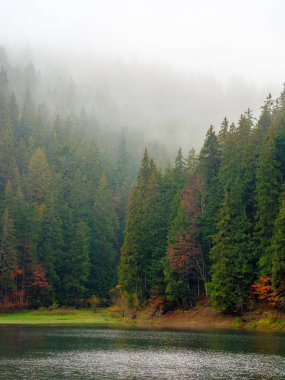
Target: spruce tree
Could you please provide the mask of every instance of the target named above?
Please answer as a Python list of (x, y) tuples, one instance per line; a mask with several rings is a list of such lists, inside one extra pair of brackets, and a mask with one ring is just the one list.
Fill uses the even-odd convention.
[(255, 227), (256, 249), (256, 254), (258, 261), (258, 271), (259, 275), (270, 275), (272, 268), (271, 249), (270, 244), (273, 232), (275, 220), (278, 209), (278, 199), (280, 191), (280, 183), (281, 179), (280, 166), (276, 158), (276, 151), (272, 132), (267, 138), (262, 147), (259, 160), (257, 167), (256, 200), (256, 220)]
[(84, 221), (80, 220), (79, 222), (72, 226), (71, 232), (72, 236), (69, 241), (65, 251), (63, 255), (63, 259), (61, 263), (61, 284), (62, 290), (61, 297), (61, 301), (68, 305), (73, 305), (78, 306), (83, 298), (86, 297), (87, 289), (86, 285), (88, 280), (90, 268), (90, 262), (89, 258), (90, 252), (90, 229)]
[(218, 226), (218, 231), (214, 236), (214, 245), (210, 252), (210, 256), (212, 261), (211, 272), (211, 279), (207, 286), (210, 298), (214, 307), (219, 311), (228, 312), (240, 312), (246, 308), (250, 286), (253, 276), (252, 268), (251, 243), (250, 237), (248, 233), (250, 228), (245, 211), (244, 207), (241, 203), (237, 216), (231, 210), (230, 201), (228, 193), (226, 191), (220, 212)]
[(199, 158), (198, 171), (203, 183), (202, 211), (199, 222), (200, 225), (199, 234), (205, 260), (208, 264), (208, 257), (209, 251), (212, 245), (211, 237), (216, 233), (217, 216), (221, 201), (221, 188), (219, 180), (219, 174), (221, 159), (221, 150), (219, 140), (214, 131), (213, 126), (211, 126), (206, 135), (205, 141), (200, 153)]
[(195, 176), (185, 187), (182, 193), (176, 196), (173, 210), (174, 214), (169, 227), (167, 254), (165, 269), (166, 293), (168, 299), (186, 307), (192, 306), (203, 291), (204, 284), (206, 279), (206, 267), (202, 252), (198, 234), (198, 223), (201, 213), (201, 198), (202, 192), (201, 181), (201, 177)]
[(13, 220), (11, 218), (8, 207), (7, 209), (6, 207), (3, 213), (1, 222), (0, 245), (0, 298), (2, 302), (9, 302), (8, 300), (11, 292), (13, 291), (15, 285), (13, 282), (13, 273), (17, 266), (16, 240), (15, 240)]
[(270, 249), (272, 253), (272, 282), (275, 287), (281, 286), (282, 282), (284, 287), (285, 273), (285, 213), (285, 187), (283, 184), (283, 190), (280, 197), (279, 208), (278, 214), (275, 222), (274, 231), (273, 235)]
[(92, 233), (90, 243), (90, 263), (91, 267), (89, 281), (89, 288), (91, 293), (104, 298), (107, 298), (109, 294), (109, 290), (115, 286), (117, 281), (118, 253), (116, 249), (117, 243), (118, 222), (113, 203), (113, 195), (106, 176), (102, 175), (100, 179), (99, 185), (95, 191), (94, 196), (94, 203), (92, 207), (92, 220), (90, 224)]
[(159, 195), (157, 177), (157, 170), (153, 162), (149, 157), (147, 150), (145, 151), (139, 171), (137, 181), (132, 191), (129, 202), (124, 244), (122, 248), (119, 273), (119, 281), (123, 288), (128, 294), (130, 302), (137, 302), (142, 303), (149, 297), (151, 288), (151, 277), (150, 264), (152, 260), (153, 251), (156, 246), (152, 212)]
[(27, 193), (30, 200), (38, 205), (44, 203), (50, 190), (52, 175), (44, 150), (41, 148), (37, 148), (30, 160), (29, 165), (29, 169), (27, 179)]

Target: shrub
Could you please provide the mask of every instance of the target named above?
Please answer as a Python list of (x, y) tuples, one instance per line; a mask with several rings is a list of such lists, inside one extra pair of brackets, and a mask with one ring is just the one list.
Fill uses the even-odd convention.
[(165, 313), (165, 312), (167, 308), (167, 300), (165, 296), (151, 296), (151, 300), (150, 307), (152, 311), (152, 316), (159, 316)]
[(97, 309), (100, 304), (101, 303), (100, 298), (95, 295), (90, 296), (87, 300), (87, 302), (92, 310), (93, 310), (95, 313)]

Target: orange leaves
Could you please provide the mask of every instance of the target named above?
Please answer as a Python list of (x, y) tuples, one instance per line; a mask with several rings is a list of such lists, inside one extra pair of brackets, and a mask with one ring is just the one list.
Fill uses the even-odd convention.
[(1, 302), (0, 303), (0, 312), (4, 312), (11, 311), (17, 309), (21, 309), (25, 306), (24, 299), (24, 291), (22, 290), (14, 290), (9, 296), (2, 298)]
[(190, 185), (185, 188), (182, 195), (182, 206), (184, 210), (185, 210), (188, 216), (189, 220), (191, 220), (193, 226), (198, 219), (201, 213), (202, 209), (202, 191), (203, 181), (201, 177), (197, 176)]
[(16, 268), (14, 272), (16, 276), (17, 275), (22, 275), (23, 273), (23, 269), (21, 268)]
[(168, 249), (168, 257), (172, 267), (182, 274), (188, 275), (192, 271), (201, 273), (202, 261), (201, 248), (197, 237), (198, 227), (198, 221), (201, 214), (201, 192), (202, 182), (201, 178), (197, 176), (193, 182), (185, 188), (183, 192), (181, 205), (186, 214), (187, 226), (184, 231)]
[(262, 276), (261, 278), (260, 276), (258, 281), (251, 285), (251, 289), (252, 293), (256, 296), (258, 300), (271, 306), (272, 306), (276, 307), (281, 300), (281, 298), (276, 291), (275, 292), (272, 285), (272, 281), (270, 276)]
[(14, 279), (17, 277), (22, 275), (23, 274), (23, 270), (24, 269), (17, 267), (9, 273), (9, 278), (13, 280)]
[(165, 296), (159, 296), (151, 295), (151, 300), (150, 307), (152, 311), (152, 316), (157, 316), (161, 315), (165, 312), (167, 301), (167, 300)]
[(182, 272), (187, 271), (188, 272), (190, 268), (194, 263), (196, 258), (201, 255), (200, 249), (195, 240), (192, 233), (188, 231), (188, 232), (184, 233), (183, 235), (176, 243), (169, 247), (168, 253), (171, 264), (175, 269)]
[(162, 296), (159, 296), (151, 295), (151, 305), (150, 303), (151, 308), (155, 309), (159, 308), (164, 305), (164, 304), (166, 301), (166, 297)]
[(33, 269), (33, 279), (32, 286), (38, 288), (49, 288), (50, 286), (47, 281), (46, 275), (41, 265), (36, 263)]
[(35, 262), (27, 271), (27, 268), (17, 266), (14, 270), (10, 272), (10, 279), (14, 281), (13, 287), (9, 290), (5, 296), (0, 298), (0, 310), (9, 310), (20, 309), (29, 306), (33, 298), (36, 294), (43, 294), (51, 288), (51, 287), (47, 280), (45, 272), (41, 264)]

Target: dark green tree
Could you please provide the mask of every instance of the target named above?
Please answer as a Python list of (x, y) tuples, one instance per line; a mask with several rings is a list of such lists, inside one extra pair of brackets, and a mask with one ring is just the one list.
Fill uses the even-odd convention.
[(211, 126), (206, 135), (205, 141), (200, 153), (198, 171), (202, 179), (203, 185), (202, 210), (199, 223), (200, 225), (199, 232), (202, 248), (206, 263), (208, 263), (208, 259), (209, 251), (212, 246), (212, 236), (217, 232), (216, 228), (218, 213), (221, 201), (221, 188), (219, 178), (219, 173), (221, 161), (221, 150), (219, 140), (214, 131), (213, 126)]
[(283, 190), (280, 197), (280, 205), (277, 217), (275, 223), (274, 231), (270, 248), (272, 253), (272, 282), (275, 287), (279, 286), (283, 283), (284, 285), (285, 275), (285, 243), (284, 245), (285, 239), (285, 188), (283, 184)]
[(155, 232), (153, 228), (153, 210), (157, 201), (159, 196), (158, 176), (157, 170), (153, 162), (149, 157), (147, 150), (145, 151), (139, 171), (137, 181), (133, 188), (129, 202), (124, 244), (122, 248), (121, 255), (119, 277), (119, 281), (123, 288), (128, 294), (130, 302), (136, 302), (143, 303), (150, 296), (150, 292), (152, 287), (150, 266), (152, 261), (153, 253), (156, 245), (155, 236)]
[(0, 243), (0, 299), (4, 304), (8, 302), (15, 285), (13, 281), (14, 277), (14, 272), (17, 266), (17, 262), (16, 241), (14, 233), (13, 219), (12, 221), (8, 208), (5, 208), (4, 212), (2, 216), (1, 224)]
[(280, 193), (281, 179), (280, 166), (277, 160), (274, 139), (271, 133), (262, 146), (260, 156), (257, 167), (256, 200), (256, 220), (255, 227), (256, 249), (256, 253), (258, 260), (258, 271), (260, 275), (270, 275), (272, 270), (271, 249), (270, 244), (273, 232), (275, 220), (278, 209), (278, 198)]
[(90, 257), (91, 267), (89, 282), (89, 288), (91, 293), (100, 297), (107, 298), (109, 293), (109, 290), (115, 286), (117, 281), (118, 251), (116, 250), (117, 242), (118, 220), (115, 212), (112, 192), (106, 176), (102, 175), (100, 179), (99, 185), (95, 191), (94, 198), (94, 203), (92, 208), (93, 212), (93, 216), (91, 224), (92, 232)]
[(90, 269), (90, 262), (89, 258), (90, 252), (90, 230), (86, 223), (82, 220), (72, 226), (72, 236), (69, 241), (63, 256), (61, 272), (62, 299), (61, 301), (68, 305), (73, 305), (78, 306), (87, 294), (87, 285)]
[(224, 312), (240, 312), (246, 308), (250, 286), (253, 278), (251, 249), (251, 242), (249, 234), (249, 230), (250, 226), (248, 222), (244, 207), (241, 203), (238, 214), (234, 215), (230, 205), (229, 195), (226, 192), (220, 212), (218, 226), (218, 231), (214, 236), (214, 245), (210, 252), (212, 261), (211, 272), (211, 280), (207, 286), (211, 301), (214, 307), (218, 310)]

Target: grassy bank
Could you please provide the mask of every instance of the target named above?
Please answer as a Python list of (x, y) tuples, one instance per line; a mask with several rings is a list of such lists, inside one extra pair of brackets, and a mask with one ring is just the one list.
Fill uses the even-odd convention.
[(101, 324), (117, 326), (128, 326), (160, 328), (187, 329), (240, 329), (266, 331), (285, 331), (285, 313), (281, 313), (273, 310), (263, 310), (261, 309), (249, 312), (241, 317), (226, 316), (213, 310), (208, 304), (202, 304), (188, 311), (182, 310), (171, 311), (164, 315), (157, 317), (153, 317), (151, 309), (145, 309), (137, 314), (136, 319), (124, 318), (112, 312), (112, 309), (106, 308), (101, 308), (95, 311), (83, 309), (79, 310), (70, 308), (51, 310), (37, 310), (0, 314), (0, 324)]
[(58, 309), (49, 311), (47, 310), (39, 310), (18, 312), (10, 313), (0, 314), (0, 324), (123, 324), (127, 323), (127, 320), (113, 315), (107, 308), (99, 309), (95, 312), (91, 310), (81, 309), (82, 310), (72, 309)]
[(275, 310), (269, 310), (259, 309), (246, 313), (240, 317), (236, 317), (222, 314), (212, 309), (208, 303), (203, 303), (190, 310), (181, 310), (171, 311), (164, 315), (155, 318), (151, 316), (151, 310), (145, 310), (140, 313), (137, 318), (136, 323), (137, 326), (146, 326), (172, 328), (189, 329), (197, 329), (201, 330), (208, 329), (238, 329), (264, 331), (280, 331), (285, 332), (285, 313)]

